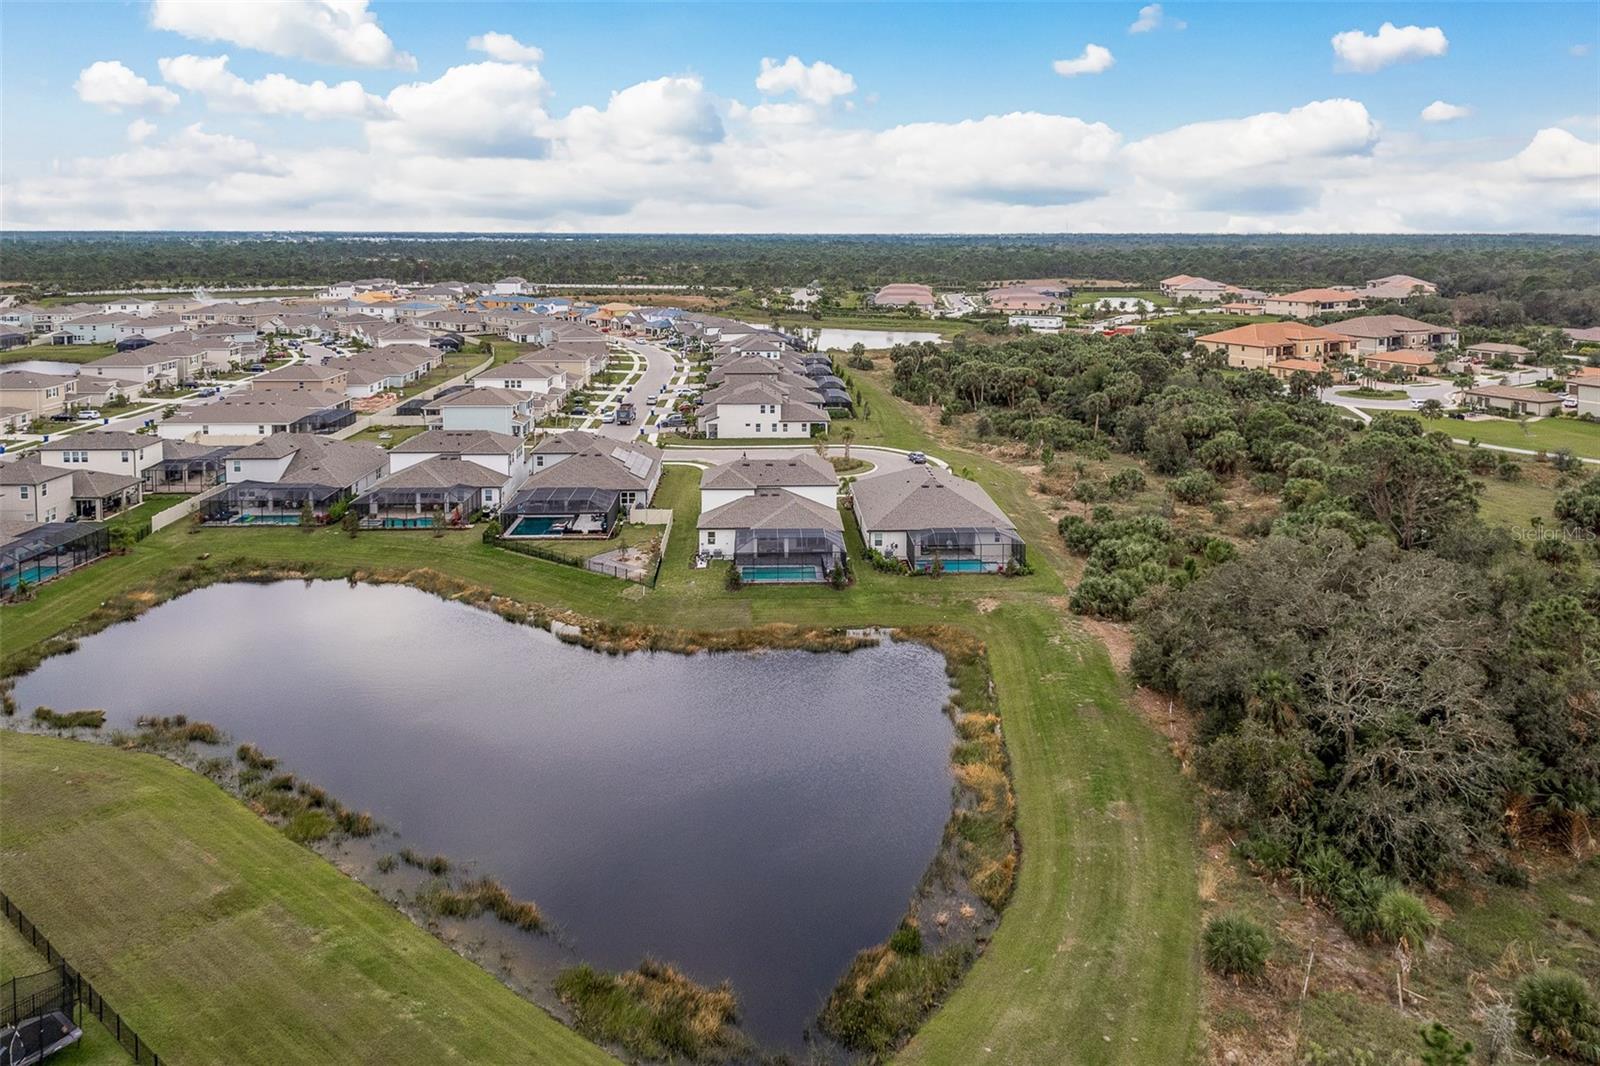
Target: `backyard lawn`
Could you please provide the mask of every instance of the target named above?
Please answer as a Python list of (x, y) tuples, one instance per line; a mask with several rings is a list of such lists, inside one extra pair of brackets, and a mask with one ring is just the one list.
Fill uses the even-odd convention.
[(111, 517), (107, 522), (108, 529), (127, 528), (135, 533), (140, 526), (147, 525), (153, 516), (189, 498), (187, 494), (147, 494), (139, 505)]
[[(476, 530), (433, 536), (345, 536), (335, 530), (246, 529), (170, 530), (40, 589), (34, 601), (4, 608), (5, 661), (14, 666), (40, 641), (77, 625), (119, 590), (158, 590), (178, 572), (245, 561), (336, 579), (361, 571), (439, 574), (516, 599), (612, 623), (722, 630), (785, 622), (809, 626), (956, 625), (984, 640), (1005, 725), (1023, 854), (1013, 896), (991, 946), (902, 1057), (917, 1064), (1188, 1062), (1201, 1044), (1195, 808), (1164, 742), (1133, 713), (1103, 645), (1062, 612), (1064, 548), (1021, 472), (985, 457), (939, 449), (958, 469), (970, 466), (1027, 537), (1033, 576), (909, 578), (856, 567), (856, 583), (844, 592), (821, 586), (724, 589), (719, 569), (692, 570), (699, 472), (675, 467), (664, 476), (657, 505), (673, 507), (675, 531), (655, 590), (487, 547)], [(589, 1049), (403, 919), (310, 852), (298, 848), (202, 778), (148, 756), (30, 737), (0, 737), (5, 757), (3, 849), (18, 874), (8, 889), (59, 940), (85, 953), (84, 968), (116, 979), (107, 993), (174, 1061), (297, 1062), (330, 1061), (581, 1061)], [(853, 423), (857, 442), (932, 449), (909, 409), (887, 397), (875, 376), (858, 374), (871, 411)], [(61, 875), (75, 883), (71, 901), (52, 888)], [(198, 1016), (187, 1011), (197, 987), (204, 990)]]
[(11, 363), (38, 360), (73, 363), (87, 363), (114, 353), (114, 343), (85, 345), (31, 345), (10, 349), (0, 353), (0, 365)]
[[(74, 1018), (84, 1031), (79, 1043), (49, 1059), (51, 1066), (121, 1066), (132, 1061), (113, 1036), (88, 1011)], [(0, 986), (16, 977), (38, 973), (48, 968), (45, 957), (6, 920), (0, 918)]]
[[(386, 448), (391, 448), (426, 431), (428, 427), (424, 425), (373, 425), (345, 439), (350, 441), (377, 444)], [(379, 438), (386, 433), (390, 435), (390, 439), (384, 440)]]
[(476, 352), (464, 351), (444, 354), (440, 365), (399, 390), (400, 396), (409, 398), (463, 374), (484, 362), (486, 357)]

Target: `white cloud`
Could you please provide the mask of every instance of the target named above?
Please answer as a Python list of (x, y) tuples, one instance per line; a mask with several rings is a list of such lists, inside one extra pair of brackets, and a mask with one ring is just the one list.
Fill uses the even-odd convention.
[(390, 118), (367, 123), (368, 141), (385, 152), (475, 156), (537, 156), (545, 153), (548, 116), (542, 107), (549, 87), (539, 70), (527, 66), (489, 61), (448, 68), (437, 80), (397, 86), (385, 99)]
[(165, 87), (154, 85), (118, 61), (98, 61), (81, 71), (74, 86), (79, 98), (86, 102), (111, 111), (136, 110), (169, 110), (180, 102), (178, 95)]
[(560, 139), (561, 151), (569, 157), (586, 151), (601, 156), (608, 152), (622, 153), (633, 159), (673, 160), (702, 154), (705, 147), (723, 140), (725, 131), (715, 103), (698, 77), (665, 77), (634, 85), (612, 94), (605, 110), (587, 106), (575, 109), (551, 130)]
[(511, 63), (536, 64), (543, 61), (543, 52), (538, 47), (524, 44), (511, 35), (492, 31), (487, 33), (470, 38), (467, 43), (469, 49), (481, 51), (494, 60)]
[(256, 0), (153, 0), (150, 14), (151, 26), (203, 41), (223, 41), (275, 55), (337, 65), (416, 70), (416, 58), (398, 49), (367, 8), (367, 0), (277, 0), (263, 3)]
[(773, 96), (791, 93), (811, 104), (826, 106), (837, 98), (855, 92), (856, 84), (852, 75), (820, 60), (807, 65), (793, 54), (781, 63), (769, 57), (763, 57), (755, 85), (760, 92)]
[(1235, 175), (1281, 165), (1298, 172), (1308, 162), (1331, 157), (1367, 154), (1378, 134), (1377, 126), (1361, 103), (1347, 98), (1312, 102), (1286, 112), (1266, 112), (1242, 118), (1193, 123), (1151, 136), (1129, 145), (1126, 153), (1136, 174), (1150, 180), (1182, 186), (1201, 179)]
[(1336, 69), (1364, 73), (1370, 73), (1399, 62), (1446, 55), (1449, 43), (1441, 28), (1410, 25), (1401, 28), (1385, 21), (1375, 36), (1359, 30), (1341, 32), (1332, 37), (1331, 42), (1337, 60)]
[(154, 123), (142, 118), (137, 118), (132, 121), (127, 128), (126, 135), (129, 142), (136, 144), (141, 143), (149, 138), (157, 129)]
[(383, 116), (388, 110), (381, 97), (368, 93), (357, 81), (349, 80), (331, 86), (320, 80), (309, 83), (300, 82), (279, 73), (272, 73), (251, 83), (228, 70), (229, 56), (206, 57), (183, 55), (158, 60), (164, 81), (204, 97), (209, 105), (219, 110), (274, 115), (295, 115), (309, 119), (358, 118)]
[(1440, 100), (1436, 100), (1420, 111), (1420, 116), (1424, 121), (1432, 123), (1440, 123), (1453, 121), (1469, 117), (1472, 113), (1472, 109), (1466, 106), (1453, 104)]
[(1078, 58), (1056, 60), (1053, 64), (1053, 69), (1059, 76), (1070, 77), (1087, 74), (1097, 74), (1103, 72), (1113, 66), (1115, 61), (1109, 49), (1097, 44), (1089, 43)]
[(1129, 26), (1129, 33), (1142, 33), (1161, 29), (1184, 30), (1188, 24), (1182, 20), (1167, 17), (1160, 3), (1152, 3), (1140, 8), (1137, 20)]
[(1581, 58), (1586, 57), (1592, 52), (1592, 45), (1588, 43), (1581, 43), (1570, 46), (1568, 53), (1574, 57)]
[(1589, 184), (1588, 195), (1595, 208), (1600, 209), (1600, 143), (1585, 141), (1566, 130), (1553, 127), (1539, 130), (1530, 143), (1511, 162), (1522, 176), (1535, 181), (1581, 181)]

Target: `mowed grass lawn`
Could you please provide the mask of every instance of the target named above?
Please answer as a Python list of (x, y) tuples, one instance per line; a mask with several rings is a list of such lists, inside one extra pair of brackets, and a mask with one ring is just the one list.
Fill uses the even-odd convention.
[[(79, 1042), (50, 1059), (51, 1066), (118, 1066), (132, 1062), (131, 1058), (117, 1042), (115, 1037), (98, 1022), (91, 1013), (83, 1012), (75, 1018), (84, 1033)], [(6, 920), (0, 918), (0, 986), (14, 978), (38, 973), (49, 968), (45, 957)]]
[[(484, 546), (478, 534), (358, 536), (285, 529), (162, 531), (134, 548), (42, 588), (34, 602), (5, 608), (0, 621), (7, 656), (80, 621), (115, 589), (153, 584), (181, 565), (242, 559), (301, 566), (330, 578), (370, 569), (432, 569), (510, 597), (609, 621), (692, 629), (721, 629), (777, 622), (829, 626), (954, 624), (985, 640), (999, 699), (1017, 796), (1022, 858), (1014, 896), (986, 954), (903, 1054), (916, 1063), (1179, 1063), (1195, 1060), (1201, 1043), (1195, 815), (1187, 788), (1165, 746), (1130, 709), (1105, 649), (1063, 612), (1063, 549), (1048, 517), (1030, 500), (1025, 475), (981, 456), (936, 450), (981, 479), (1027, 539), (1036, 574), (1011, 580), (979, 575), (908, 579), (857, 567), (857, 584), (842, 592), (818, 586), (723, 589), (720, 570), (690, 570), (700, 474), (691, 468), (669, 467), (657, 503), (675, 508), (675, 531), (655, 590)], [(5, 802), (0, 841), (9, 868), (21, 869), (13, 894), (55, 938), (83, 946), (86, 971), (118, 981), (115, 1002), (170, 1055), (198, 1047), (197, 1061), (217, 1061), (211, 1040), (229, 1039), (229, 1061), (580, 1061), (565, 1030), (531, 1044), (498, 1043), (505, 1022), (475, 1009), (484, 1002), (532, 1034), (545, 1016), (485, 992), (473, 981), (499, 986), (197, 776), (148, 757), (27, 737), (4, 738), (0, 799), (39, 792), (38, 813)], [(871, 379), (863, 381), (873, 412), (857, 422), (859, 442), (934, 449), (909, 412)], [(201, 1019), (185, 1015), (183, 975), (192, 963), (214, 1012)]]
[(7, 892), (164, 1059), (179, 1063), (516, 1062), (574, 1064), (610, 1062), (605, 1054), (438, 942), (364, 887), (274, 830), (210, 781), (159, 757), (49, 737), (0, 732), (0, 837)]
[(88, 363), (114, 353), (115, 345), (110, 343), (83, 345), (29, 345), (10, 349), (0, 353), (0, 365), (35, 360), (74, 363)]
[(1481, 443), (1531, 450), (1552, 452), (1566, 447), (1579, 456), (1600, 459), (1600, 424), (1562, 417), (1532, 420), (1520, 423), (1514, 420), (1497, 418), (1442, 422), (1431, 424), (1447, 429), (1452, 436), (1463, 440), (1478, 439)]

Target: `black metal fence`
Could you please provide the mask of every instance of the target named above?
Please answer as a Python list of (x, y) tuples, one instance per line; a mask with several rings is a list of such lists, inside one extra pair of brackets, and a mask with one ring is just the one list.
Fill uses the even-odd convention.
[[(30, 995), (47, 997), (37, 1001), (44, 1004), (48, 997), (42, 986), (48, 983), (42, 980), (48, 974), (55, 973), (55, 995), (76, 1003), (84, 1014), (92, 1015), (118, 1042), (138, 1066), (161, 1066), (162, 1060), (102, 997), (89, 981), (57, 952), (53, 945), (4, 893), (0, 891), (0, 912), (45, 959), (55, 970), (25, 978), (17, 978), (0, 986), (0, 994), (6, 997), (4, 1008), (0, 1010), (0, 1024), (10, 1024), (43, 1011), (63, 1008), (45, 1005), (32, 1014), (16, 1015)], [(39, 987), (30, 987), (27, 983), (39, 978)]]

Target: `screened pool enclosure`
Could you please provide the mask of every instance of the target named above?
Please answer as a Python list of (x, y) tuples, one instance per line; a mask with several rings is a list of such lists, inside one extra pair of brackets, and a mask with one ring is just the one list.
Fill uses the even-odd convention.
[(8, 536), (0, 536), (0, 593), (10, 595), (22, 581), (33, 587), (108, 554), (110, 533), (105, 525), (91, 522), (58, 522), (34, 526)]
[(502, 535), (509, 538), (582, 536), (609, 537), (614, 531), (621, 515), (621, 492), (614, 490), (591, 488), (542, 487), (519, 492), (500, 515)]
[(1025, 563), (1025, 545), (1014, 530), (994, 527), (947, 527), (912, 531), (908, 537), (907, 561), (915, 568), (921, 570), (932, 569), (935, 559), (942, 561), (942, 569), (947, 572), (987, 572), (1005, 569), (1013, 561), (1019, 564)]
[(823, 528), (753, 528), (736, 530), (732, 558), (744, 580), (757, 583), (785, 583), (825, 581), (835, 567), (842, 564), (845, 558), (845, 544), (842, 532)]

